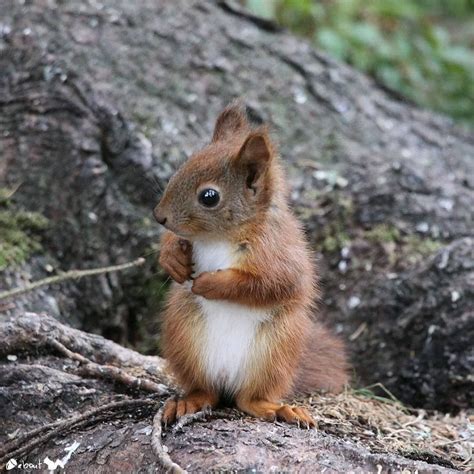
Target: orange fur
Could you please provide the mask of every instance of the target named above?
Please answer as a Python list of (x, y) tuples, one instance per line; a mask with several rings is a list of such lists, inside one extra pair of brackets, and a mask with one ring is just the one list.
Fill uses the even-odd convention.
[[(193, 271), (190, 251), (196, 239), (222, 239), (229, 243), (234, 260), (231, 268), (199, 273), (189, 285), (173, 284), (163, 317), (163, 352), (178, 380), (188, 394), (183, 404), (168, 406), (167, 421), (171, 422), (185, 412), (201, 408), (204, 402), (213, 406), (225, 392), (206, 372), (205, 358), (206, 322), (198, 297), (211, 301), (223, 300), (239, 307), (262, 309), (269, 317), (259, 322), (246, 359), (245, 376), (231, 395), (239, 409), (256, 416), (315, 426), (306, 410), (277, 404), (279, 400), (296, 389), (301, 392), (319, 389), (339, 391), (347, 381), (347, 364), (342, 343), (321, 326), (313, 322), (314, 303), (319, 296), (314, 271), (313, 257), (307, 246), (302, 229), (288, 206), (286, 181), (266, 127), (253, 128), (246, 118), (241, 106), (233, 103), (219, 117), (211, 144), (190, 158), (171, 180), (155, 212), (157, 219), (169, 229), (162, 241), (160, 262), (178, 283), (187, 280)], [(207, 185), (219, 190), (221, 198), (216, 208), (204, 209), (197, 201), (197, 192)], [(195, 393), (200, 393), (201, 401), (196, 402)]]
[(216, 406), (218, 401), (216, 394), (208, 393), (200, 391), (195, 391), (188, 394), (186, 397), (179, 400), (168, 400), (164, 408), (163, 417), (163, 421), (166, 426), (171, 423), (176, 419), (186, 415), (192, 414), (207, 408), (212, 408)]

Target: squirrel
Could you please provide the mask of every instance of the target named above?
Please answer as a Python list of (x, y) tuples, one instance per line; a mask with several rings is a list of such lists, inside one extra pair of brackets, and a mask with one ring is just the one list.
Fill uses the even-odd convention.
[(266, 125), (253, 123), (241, 102), (236, 101), (227, 106), (218, 117), (210, 144), (190, 157), (171, 178), (154, 212), (155, 219), (167, 229), (162, 236), (159, 263), (173, 280), (162, 318), (162, 351), (184, 393), (184, 397), (168, 401), (164, 407), (163, 422), (168, 425), (183, 416), (230, 401), (241, 411), (258, 418), (278, 420), (313, 428), (316, 424), (307, 409), (280, 403), (284, 397), (321, 390), (339, 393), (348, 381), (348, 366), (343, 343), (313, 318), (314, 305), (319, 296), (313, 260), (301, 226), (289, 207), (287, 183), (276, 148)]

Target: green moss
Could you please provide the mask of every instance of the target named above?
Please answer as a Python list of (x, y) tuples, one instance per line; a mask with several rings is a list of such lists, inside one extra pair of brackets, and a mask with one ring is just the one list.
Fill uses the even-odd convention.
[(327, 252), (330, 253), (338, 251), (342, 248), (349, 243), (350, 239), (347, 234), (343, 231), (339, 231), (331, 235), (326, 235), (321, 244), (321, 248), (323, 252)]
[(401, 246), (402, 254), (408, 257), (415, 257), (419, 256), (424, 257), (429, 255), (437, 251), (443, 246), (442, 242), (433, 239), (428, 237), (423, 237), (417, 234), (402, 235), (396, 227), (390, 224), (380, 224), (369, 230), (364, 232), (364, 238), (372, 242), (386, 244), (393, 243)]
[(12, 193), (12, 191), (6, 188), (0, 188), (0, 205), (5, 204), (8, 200), (10, 197)]
[(424, 237), (417, 234), (402, 234), (393, 224), (380, 224), (369, 230), (363, 230), (362, 237), (369, 242), (382, 245), (387, 255), (391, 266), (401, 262), (413, 264), (434, 253), (442, 247), (443, 243), (428, 237)]
[(380, 224), (369, 230), (365, 232), (365, 238), (373, 242), (386, 243), (396, 242), (400, 241), (400, 232), (395, 226), (388, 224)]
[(443, 247), (443, 243), (428, 237), (423, 237), (414, 234), (405, 237), (404, 242), (406, 254), (416, 257), (425, 257), (432, 254), (436, 252)]
[(0, 270), (4, 270), (7, 266), (20, 264), (28, 259), (30, 255), (41, 250), (41, 245), (39, 236), (39, 232), (45, 229), (48, 225), (48, 220), (41, 214), (34, 212), (19, 211), (11, 208), (9, 200), (11, 193), (7, 189), (0, 188)]
[(351, 239), (350, 230), (352, 228), (353, 214), (353, 203), (351, 199), (336, 190), (327, 195), (329, 202), (326, 207), (327, 209), (327, 222), (323, 224), (322, 232), (318, 237), (316, 241), (316, 249), (324, 253), (329, 253), (338, 252), (344, 247), (350, 244)]

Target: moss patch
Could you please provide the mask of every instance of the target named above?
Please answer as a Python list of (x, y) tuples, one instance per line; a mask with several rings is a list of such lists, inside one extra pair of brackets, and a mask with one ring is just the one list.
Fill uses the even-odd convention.
[(404, 242), (407, 248), (407, 252), (414, 254), (418, 254), (422, 256), (426, 256), (431, 254), (437, 251), (443, 247), (443, 243), (439, 241), (426, 237), (421, 237), (417, 235), (410, 235), (405, 237)]
[(405, 234), (392, 224), (379, 224), (368, 230), (359, 230), (356, 235), (370, 244), (375, 244), (385, 252), (391, 267), (395, 266), (401, 263), (404, 266), (417, 263), (424, 258), (436, 252), (443, 247), (443, 242), (424, 236), (417, 234)]
[(368, 240), (372, 242), (387, 243), (394, 242), (398, 242), (400, 239), (400, 232), (395, 226), (387, 224), (380, 224), (365, 232), (364, 236)]
[(329, 235), (325, 235), (325, 236), (321, 243), (321, 251), (331, 253), (334, 252), (339, 252), (341, 248), (342, 248), (350, 242), (350, 237), (343, 231), (338, 228), (335, 233)]
[(353, 204), (350, 199), (337, 193), (333, 193), (333, 198), (329, 204), (328, 221), (324, 226), (321, 237), (317, 239), (316, 248), (320, 250), (324, 253), (328, 253), (339, 252), (345, 246), (350, 244), (351, 238), (349, 233), (352, 225), (353, 215)]
[(41, 213), (22, 211), (13, 209), (9, 200), (11, 192), (3, 188), (0, 191), (0, 270), (3, 270), (9, 266), (13, 265), (17, 265), (27, 260), (30, 255), (41, 250), (40, 234), (48, 225), (48, 220)]

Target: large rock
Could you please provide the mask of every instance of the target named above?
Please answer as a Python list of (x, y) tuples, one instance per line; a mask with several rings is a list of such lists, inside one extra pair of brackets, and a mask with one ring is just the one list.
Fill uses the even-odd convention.
[(309, 45), (223, 3), (143, 0), (139, 5), (122, 0), (106, 5), (74, 1), (21, 3), (8, 0), (0, 4), (0, 108), (0, 187), (14, 189), (20, 185), (9, 201), (9, 212), (34, 211), (48, 218), (47, 230), (27, 230), (43, 247), (3, 273), (1, 280), (6, 288), (60, 270), (110, 264), (148, 254), (146, 268), (48, 288), (16, 300), (8, 311), (12, 316), (25, 310), (46, 311), (61, 320), (153, 353), (157, 349), (156, 319), (164, 284), (154, 257), (159, 230), (150, 216), (161, 187), (183, 159), (209, 139), (214, 119), (227, 100), (243, 95), (255, 114), (271, 123), (292, 183), (294, 206), (304, 221), (319, 258), (324, 297), (322, 312), (349, 341), (361, 384), (380, 382), (406, 403), (455, 410), (472, 400), (472, 354), (472, 257), (474, 210), (474, 140), (472, 134), (445, 119), (396, 100), (364, 76), (318, 52)]
[(355, 321), (364, 321), (365, 328), (354, 343), (356, 357), (366, 360), (360, 370), (360, 376), (366, 380), (382, 380), (387, 388), (412, 405), (448, 410), (470, 407), (474, 398), (473, 369), (474, 363), (474, 241), (471, 237), (454, 241), (425, 262), (393, 279), (380, 282), (364, 295), (364, 300), (351, 317)]
[[(3, 336), (0, 352), (0, 468), (12, 458), (19, 464), (33, 465), (34, 472), (48, 472), (45, 460), (65, 460), (67, 473), (139, 473), (167, 472), (152, 448), (153, 418), (160, 404), (155, 394), (150, 395), (88, 372), (85, 366), (59, 352), (50, 341), (59, 342), (77, 354), (102, 364), (118, 365), (129, 374), (170, 385), (171, 381), (163, 371), (163, 361), (157, 357), (144, 356), (97, 336), (73, 329), (44, 314), (25, 313), (0, 320), (0, 330)], [(342, 399), (355, 402), (349, 411), (329, 398), (313, 414), (321, 423), (319, 430), (308, 430), (283, 424), (259, 421), (232, 411), (216, 412), (185, 426), (167, 429), (159, 441), (166, 446), (172, 460), (190, 472), (200, 472), (213, 470), (270, 472), (275, 471), (386, 472), (456, 472), (450, 458), (458, 465), (462, 465), (462, 431), (467, 428), (467, 422), (449, 424), (449, 435), (455, 438), (437, 448), (419, 439), (420, 434), (439, 443), (439, 435), (447, 432), (446, 424), (424, 419), (422, 412), (410, 416), (400, 409), (349, 394)], [(34, 436), (24, 436), (36, 430)], [(429, 450), (420, 449), (425, 443)], [(400, 423), (407, 425), (400, 431)], [(395, 416), (395, 423), (389, 419)]]

